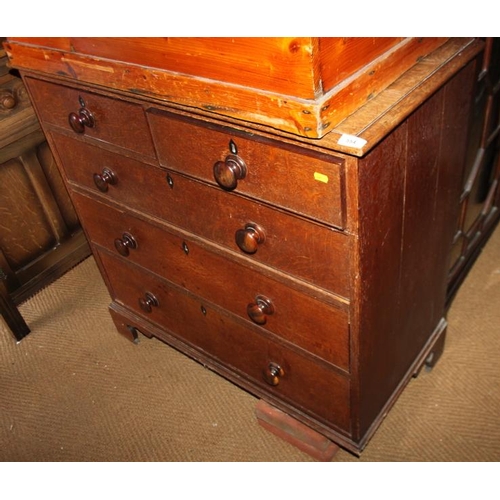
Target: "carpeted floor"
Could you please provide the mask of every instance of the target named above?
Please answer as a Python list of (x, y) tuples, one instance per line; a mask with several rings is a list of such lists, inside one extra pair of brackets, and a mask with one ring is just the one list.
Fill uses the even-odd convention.
[[(74, 269), (20, 307), (33, 332), (18, 344), (0, 319), (0, 460), (5, 461), (146, 461), (187, 462), (255, 461), (313, 461), (310, 457), (262, 429), (254, 418), (255, 398), (207, 369), (158, 341), (144, 339), (136, 346), (116, 333), (107, 310), (109, 298), (93, 259), (89, 258)], [(455, 299), (448, 316), (449, 324), (445, 353), (432, 372), (422, 372), (418, 378), (412, 380), (359, 459), (341, 449), (333, 461), (467, 461), (500, 461), (500, 252), (500, 232), (497, 228)]]

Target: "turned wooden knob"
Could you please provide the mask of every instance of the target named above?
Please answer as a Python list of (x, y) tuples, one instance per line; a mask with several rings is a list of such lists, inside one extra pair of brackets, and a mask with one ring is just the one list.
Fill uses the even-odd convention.
[(76, 133), (80, 134), (84, 133), (86, 127), (90, 128), (94, 127), (95, 122), (93, 114), (86, 108), (81, 107), (77, 114), (73, 112), (69, 114), (68, 119), (69, 123), (71, 127)]
[(284, 371), (279, 364), (272, 362), (271, 361), (264, 371), (264, 378), (267, 383), (273, 386), (277, 386), (280, 381), (280, 377), (284, 377)]
[(152, 293), (148, 292), (146, 292), (144, 296), (144, 297), (139, 298), (138, 302), (142, 310), (148, 313), (151, 313), (153, 307), (157, 307), (159, 306), (159, 302), (157, 298)]
[(115, 173), (109, 168), (105, 167), (100, 175), (96, 173), (93, 175), (93, 179), (96, 186), (101, 192), (107, 192), (110, 185), (115, 185), (117, 182), (117, 178)]
[(233, 155), (228, 155), (225, 160), (216, 162), (213, 169), (214, 173), (214, 177), (218, 184), (224, 189), (229, 191), (234, 190), (237, 186), (238, 180), (244, 179), (247, 172), (247, 168), (245, 163), (239, 156)]
[(6, 109), (13, 109), (17, 104), (17, 100), (15, 96), (12, 92), (6, 91), (2, 93), (0, 93), (0, 107), (2, 107)]
[(124, 233), (121, 238), (115, 239), (114, 244), (117, 251), (123, 256), (128, 256), (130, 252), (128, 251), (131, 249), (136, 249), (138, 245), (135, 239), (132, 235), (128, 233)]
[(247, 223), (244, 228), (236, 231), (235, 236), (235, 240), (238, 247), (244, 252), (250, 254), (254, 254), (257, 250), (260, 244), (264, 243), (265, 239), (265, 233), (262, 227), (252, 223)]
[(251, 320), (257, 324), (262, 325), (266, 324), (268, 315), (272, 315), (275, 311), (274, 306), (271, 301), (267, 297), (261, 296), (256, 296), (255, 302), (248, 304), (247, 309), (247, 313)]

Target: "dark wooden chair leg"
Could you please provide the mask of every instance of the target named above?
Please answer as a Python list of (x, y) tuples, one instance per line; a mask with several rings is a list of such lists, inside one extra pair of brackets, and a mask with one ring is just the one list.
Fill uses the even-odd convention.
[(0, 313), (3, 317), (7, 325), (14, 335), (18, 342), (30, 333), (30, 329), (13, 301), (9, 295), (4, 281), (5, 275), (0, 268)]

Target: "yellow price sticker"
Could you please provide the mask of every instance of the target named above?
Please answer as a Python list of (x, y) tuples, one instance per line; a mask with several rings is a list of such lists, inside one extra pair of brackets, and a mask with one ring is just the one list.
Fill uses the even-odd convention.
[(327, 183), (328, 183), (329, 179), (327, 175), (318, 172), (314, 172), (314, 179), (320, 182)]

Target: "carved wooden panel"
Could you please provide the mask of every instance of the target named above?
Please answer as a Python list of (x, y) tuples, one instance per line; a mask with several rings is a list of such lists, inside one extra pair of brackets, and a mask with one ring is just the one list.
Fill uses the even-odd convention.
[(68, 194), (41, 129), (21, 79), (7, 70), (5, 52), (0, 50), (0, 267), (6, 275), (5, 284), (14, 301), (18, 303), (54, 279), (89, 254), (89, 248)]

